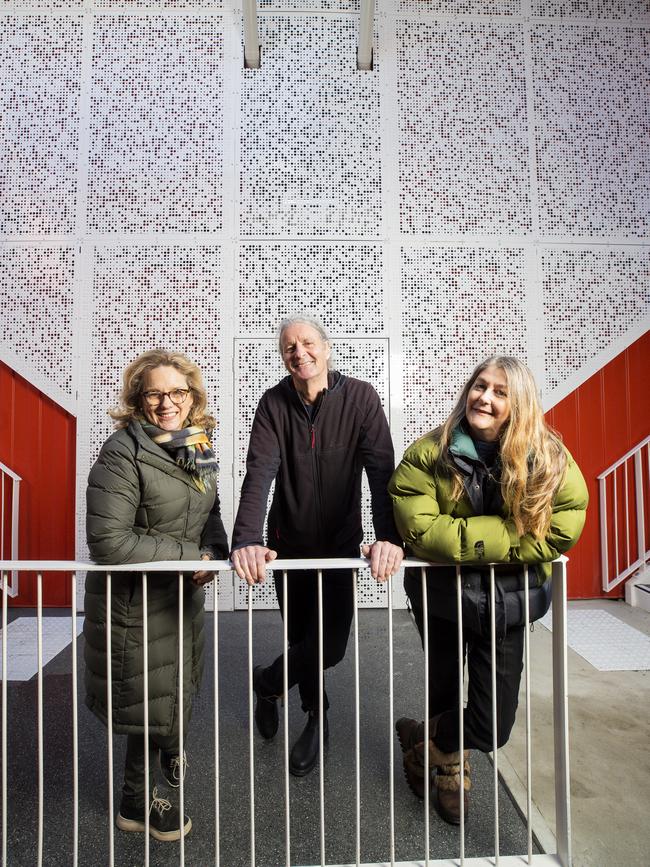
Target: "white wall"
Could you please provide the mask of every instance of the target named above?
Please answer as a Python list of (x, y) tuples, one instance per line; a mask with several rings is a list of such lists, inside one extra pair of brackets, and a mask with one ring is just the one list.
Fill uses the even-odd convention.
[[(356, 71), (357, 0), (298, 0), (274, 6), (261, 0), (262, 70), (243, 70), (240, 11), (230, 1), (35, 1), (0, 3), (0, 293), (2, 358), (78, 417), (78, 513), (83, 516), (86, 471), (111, 428), (105, 410), (114, 403), (122, 367), (137, 353), (156, 344), (182, 349), (202, 365), (220, 426), (216, 438), (226, 525), (232, 526), (251, 414), (262, 389), (282, 374), (270, 340), (280, 317), (301, 307), (319, 313), (339, 344), (340, 368), (376, 383), (390, 416), (397, 452), (445, 415), (462, 380), (479, 359), (494, 350), (520, 355), (534, 367), (548, 406), (565, 395), (648, 328), (650, 316), (650, 5), (640, 0), (482, 0), (377, 0), (375, 71)], [(362, 594), (369, 605), (382, 597), (368, 585)], [(241, 601), (223, 584), (223, 605)], [(79, 556), (85, 556), (82, 519), (79, 526)]]

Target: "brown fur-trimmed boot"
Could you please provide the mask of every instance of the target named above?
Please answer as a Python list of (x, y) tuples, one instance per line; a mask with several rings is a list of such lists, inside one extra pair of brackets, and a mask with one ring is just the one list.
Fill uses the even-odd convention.
[[(449, 764), (437, 765), (437, 773), (434, 780), (437, 791), (437, 810), (440, 816), (447, 822), (454, 825), (460, 824), (460, 762)], [(465, 818), (467, 818), (469, 805), (469, 793), (471, 786), (469, 755), (469, 751), (465, 751), (463, 766), (463, 790), (464, 812)]]
[[(420, 755), (416, 755), (415, 748), (416, 744), (422, 746), (424, 735), (424, 723), (408, 718), (400, 718), (396, 723), (396, 729), (403, 753), (403, 766), (406, 779), (410, 789), (419, 799), (424, 799), (425, 795), (424, 774), (424, 766)], [(434, 766), (430, 763), (428, 784), (430, 789), (432, 783)]]
[[(445, 753), (440, 750), (434, 740), (440, 715), (430, 720), (429, 727), (429, 786), (434, 781), (438, 792), (437, 807), (440, 816), (446, 821), (452, 824), (460, 824), (460, 752)], [(424, 798), (424, 723), (408, 718), (400, 718), (395, 725), (404, 755), (403, 760), (405, 775), (410, 788), (418, 798)], [(468, 812), (470, 781), (469, 751), (465, 751), (463, 758), (463, 783), (465, 816)], [(434, 767), (437, 773), (434, 778)]]

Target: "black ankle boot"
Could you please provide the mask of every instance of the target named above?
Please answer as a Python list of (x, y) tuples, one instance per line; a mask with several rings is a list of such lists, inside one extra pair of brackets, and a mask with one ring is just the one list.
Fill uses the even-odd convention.
[[(316, 764), (319, 754), (319, 711), (309, 711), (306, 726), (291, 751), (289, 763), (289, 771), (296, 776), (303, 776), (309, 773)], [(323, 731), (324, 743), (327, 743), (329, 735), (327, 715), (324, 713)]]
[(253, 686), (256, 697), (255, 720), (257, 728), (262, 737), (268, 740), (272, 739), (277, 733), (279, 722), (279, 716), (276, 696), (263, 696), (261, 689), (261, 681), (264, 671), (264, 667), (260, 665), (255, 667), (253, 671)]

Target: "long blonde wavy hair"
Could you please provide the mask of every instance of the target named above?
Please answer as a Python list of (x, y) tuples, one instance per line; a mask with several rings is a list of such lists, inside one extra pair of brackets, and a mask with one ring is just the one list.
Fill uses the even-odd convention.
[(173, 367), (187, 379), (187, 383), (192, 393), (193, 403), (188, 415), (188, 424), (203, 427), (209, 432), (217, 426), (213, 416), (207, 413), (207, 397), (201, 372), (198, 366), (182, 353), (157, 348), (142, 353), (128, 365), (123, 374), (123, 386), (119, 396), (118, 406), (109, 410), (109, 414), (114, 421), (116, 428), (125, 428), (131, 419), (143, 420), (144, 416), (142, 409), (142, 394), (145, 375), (150, 371), (160, 366)]
[(566, 454), (558, 434), (546, 424), (533, 375), (528, 367), (517, 358), (506, 356), (493, 356), (479, 363), (466, 383), (450, 416), (434, 433), (440, 443), (439, 463), (446, 474), (450, 474), (453, 480), (452, 497), (457, 501), (463, 493), (463, 478), (450, 458), (449, 448), (453, 431), (464, 420), (468, 394), (477, 377), (488, 367), (494, 366), (502, 370), (507, 380), (510, 403), (510, 415), (500, 434), (501, 492), (506, 507), (514, 521), (519, 535), (530, 533), (536, 538), (543, 538), (550, 525), (554, 495), (564, 480), (567, 464)]

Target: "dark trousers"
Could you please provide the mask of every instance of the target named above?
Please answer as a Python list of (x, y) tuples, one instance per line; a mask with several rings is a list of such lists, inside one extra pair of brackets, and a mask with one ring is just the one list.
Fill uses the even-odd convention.
[[(274, 571), (275, 589), (283, 618), (287, 617), (288, 647), (288, 688), (298, 684), (303, 710), (307, 712), (318, 710), (320, 694), (318, 672), (318, 609), (317, 572), (311, 571), (292, 571), (287, 573), (287, 600), (284, 599), (282, 571)], [(344, 658), (353, 616), (353, 583), (352, 572), (348, 570), (323, 570), (322, 575), (323, 661), (324, 670), (333, 667)], [(281, 655), (265, 670), (261, 685), (263, 693), (267, 695), (279, 695), (284, 691), (283, 670), (283, 656)], [(326, 711), (329, 706), (327, 694), (323, 691), (323, 706)]]
[(145, 791), (150, 792), (152, 787), (154, 763), (158, 762), (158, 749), (172, 753), (178, 753), (178, 735), (166, 737), (158, 736), (148, 738), (150, 779), (148, 788), (145, 784), (145, 750), (143, 734), (128, 734), (127, 739), (127, 745), (124, 776), (124, 783), (122, 793), (122, 801), (138, 806), (145, 803)]
[[(435, 595), (428, 593), (429, 689), (429, 717), (440, 715), (435, 741), (442, 752), (453, 752), (459, 749), (458, 690), (458, 649), (457, 622), (435, 616), (436, 604)], [(490, 624), (489, 620), (477, 631), (464, 626), (463, 633), (464, 645), (463, 652), (468, 672), (468, 697), (464, 715), (464, 748), (490, 752), (493, 747), (491, 658)], [(524, 626), (510, 626), (496, 644), (496, 688), (497, 744), (500, 748), (507, 742), (515, 720), (523, 660)], [(424, 649), (422, 596), (421, 586), (414, 582), (405, 583)]]

